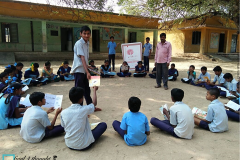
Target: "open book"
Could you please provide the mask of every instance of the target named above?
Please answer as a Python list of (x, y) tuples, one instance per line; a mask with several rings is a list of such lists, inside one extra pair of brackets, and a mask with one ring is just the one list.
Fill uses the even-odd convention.
[(167, 120), (169, 120), (165, 114), (163, 112), (164, 107), (168, 112), (169, 110), (167, 104), (166, 104), (164, 105), (163, 105), (159, 108), (160, 112), (164, 115), (164, 119)]
[(32, 79), (33, 78), (28, 78), (21, 81), (21, 83), (25, 85), (29, 85)]
[(240, 109), (240, 105), (239, 105), (232, 101), (230, 101), (225, 105), (228, 107), (236, 111), (238, 111)]
[(192, 113), (203, 119), (205, 119), (206, 115), (207, 117), (207, 112), (195, 107), (192, 109)]
[(29, 88), (27, 85), (26, 86), (22, 88), (23, 93), (24, 92), (28, 90)]
[(237, 96), (235, 96), (228, 91), (230, 90), (227, 90), (227, 89), (223, 87), (217, 86), (217, 87), (223, 91), (227, 92), (226, 93), (226, 97), (231, 97), (235, 98)]
[(27, 94), (27, 96), (26, 97), (22, 97), (20, 100), (19, 104), (26, 106), (24, 107), (28, 107), (32, 106), (32, 105), (29, 99), (30, 95), (31, 94)]

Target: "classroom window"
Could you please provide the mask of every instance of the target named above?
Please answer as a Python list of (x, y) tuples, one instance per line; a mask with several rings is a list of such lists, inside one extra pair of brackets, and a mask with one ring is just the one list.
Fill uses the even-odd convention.
[(8, 42), (17, 43), (18, 41), (18, 27), (17, 23), (1, 23), (1, 27), (2, 31), (1, 29), (2, 35), (2, 42)]
[(199, 31), (193, 31), (192, 36), (192, 44), (195, 45), (200, 45), (201, 37), (201, 32)]
[(51, 36), (58, 36), (58, 31), (52, 30), (51, 31)]

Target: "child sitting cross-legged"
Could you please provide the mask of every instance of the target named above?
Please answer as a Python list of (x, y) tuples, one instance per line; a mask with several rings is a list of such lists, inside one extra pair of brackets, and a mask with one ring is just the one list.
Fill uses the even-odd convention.
[(110, 77), (113, 78), (115, 74), (116, 76), (116, 73), (115, 72), (111, 72), (111, 66), (109, 64), (109, 60), (107, 59), (105, 60), (103, 65), (101, 65), (101, 72), (100, 70), (101, 74), (101, 77), (104, 78)]
[(172, 62), (171, 67), (168, 71), (168, 80), (171, 81), (176, 81), (179, 74), (178, 75), (178, 71), (179, 70), (175, 69), (175, 64), (173, 63)]
[(69, 67), (69, 63), (68, 61), (64, 61), (61, 65), (57, 73), (59, 76), (60, 74), (60, 77), (61, 81), (65, 81), (63, 80), (68, 81), (73, 81), (74, 79), (74, 78), (73, 74), (70, 73), (71, 69), (70, 65)]
[(156, 62), (154, 65), (153, 71), (152, 69), (152, 74), (149, 74), (150, 78), (156, 79)]
[(192, 138), (194, 131), (194, 119), (192, 114), (192, 110), (189, 107), (189, 106), (183, 103), (182, 100), (184, 96), (184, 91), (180, 89), (176, 88), (175, 88), (171, 90), (171, 97), (174, 104), (170, 109), (170, 111), (167, 111), (164, 107), (163, 112), (165, 116), (166, 116), (168, 120), (160, 120), (156, 118), (153, 117), (150, 122), (151, 122), (151, 124), (164, 131), (165, 131), (175, 137), (179, 138), (192, 139)]
[(207, 67), (203, 66), (202, 68), (201, 66), (201, 73), (197, 79), (198, 80), (192, 81), (191, 80), (191, 84), (195, 86), (200, 86), (205, 87), (205, 84), (210, 82), (211, 81), (211, 77), (209, 73), (207, 71)]
[(98, 68), (95, 66), (94, 61), (95, 60), (90, 60), (89, 63), (88, 69), (89, 69), (91, 76), (95, 76), (99, 74), (98, 72)]
[(131, 73), (129, 71), (129, 66), (127, 62), (125, 61), (124, 61), (120, 68), (120, 73), (118, 73), (116, 74), (120, 77), (130, 77), (131, 75)]
[(61, 124), (64, 128), (66, 133), (65, 138), (65, 143), (70, 149), (82, 151), (91, 148), (94, 143), (96, 143), (97, 139), (104, 133), (107, 128), (107, 126), (105, 122), (99, 123), (91, 132), (91, 129), (88, 118), (88, 115), (94, 112), (95, 108), (97, 104), (97, 96), (96, 92), (98, 88), (99, 87), (94, 87), (94, 90), (93, 103), (92, 103), (88, 105), (82, 106), (84, 95), (84, 89), (80, 87), (73, 87), (69, 92), (69, 98), (72, 103), (72, 105), (66, 109), (63, 110), (61, 114)]
[(17, 82), (21, 82), (22, 76), (22, 69), (24, 65), (20, 62), (18, 63), (16, 63), (14, 64), (16, 68), (15, 75), (16, 79), (17, 77)]
[(45, 96), (45, 94), (41, 92), (35, 92), (31, 94), (29, 98), (32, 105), (24, 114), (24, 115), (21, 126), (20, 135), (24, 140), (30, 143), (37, 143), (41, 141), (46, 138), (54, 137), (64, 132), (64, 128), (60, 125), (54, 126), (57, 118), (60, 113), (61, 113), (62, 109), (63, 108), (58, 108), (52, 121), (51, 123), (48, 118), (48, 114), (54, 111), (54, 107), (51, 107), (47, 112), (42, 109), (41, 106), (45, 105), (46, 101)]
[(139, 112), (141, 104), (141, 100), (139, 98), (135, 97), (131, 97), (128, 102), (128, 106), (130, 110), (131, 111), (124, 114), (121, 122), (115, 120), (112, 125), (113, 125), (114, 130), (120, 134), (120, 135), (125, 141), (129, 146), (136, 146), (143, 145), (147, 140), (147, 136), (150, 135), (150, 130), (148, 120), (146, 116), (143, 113)]
[(210, 104), (208, 107), (207, 115), (204, 120), (196, 115), (194, 116), (194, 120), (195, 124), (204, 129), (213, 132), (223, 132), (228, 130), (228, 119), (224, 106), (224, 104), (219, 101), (218, 98), (220, 94), (220, 91), (216, 88), (212, 88), (207, 91), (206, 99), (212, 102)]
[(196, 72), (193, 70), (195, 70), (195, 66), (194, 65), (190, 65), (188, 72), (187, 70), (188, 78), (183, 78), (180, 80), (184, 83), (187, 83), (188, 84), (195, 80), (196, 78)]
[(48, 82), (52, 82), (53, 81), (57, 82), (60, 81), (60, 78), (57, 78), (57, 75), (53, 74), (53, 68), (51, 68), (51, 64), (48, 60), (45, 64), (45, 65), (42, 71), (42, 77), (44, 77), (48, 78)]
[(146, 73), (145, 72), (145, 68), (142, 64), (142, 61), (138, 61), (138, 64), (135, 68), (135, 73), (132, 75), (135, 77), (144, 77), (148, 74)]

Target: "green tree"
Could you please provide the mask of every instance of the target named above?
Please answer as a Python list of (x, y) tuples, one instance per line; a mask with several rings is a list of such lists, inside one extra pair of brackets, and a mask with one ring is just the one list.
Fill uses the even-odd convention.
[(184, 21), (189, 20), (195, 18), (198, 20), (199, 25), (203, 24), (209, 17), (217, 15), (222, 17), (226, 19), (227, 21), (231, 20), (235, 22), (238, 28), (239, 26), (239, 0), (141, 0), (143, 1), (135, 0), (118, 0), (118, 5), (121, 6), (121, 13), (125, 13), (129, 14), (150, 17), (157, 17), (162, 19), (162, 22), (170, 21), (166, 27), (167, 29), (171, 29), (173, 25), (177, 25), (182, 23)]

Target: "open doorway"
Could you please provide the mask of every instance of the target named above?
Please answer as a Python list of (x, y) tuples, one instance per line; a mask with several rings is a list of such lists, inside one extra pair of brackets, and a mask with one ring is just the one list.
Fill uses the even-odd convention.
[(92, 42), (93, 52), (100, 52), (100, 31), (98, 30), (92, 30)]
[(129, 32), (128, 35), (128, 43), (132, 43), (136, 42), (137, 37), (137, 33), (135, 32)]
[(236, 52), (237, 42), (237, 35), (233, 34), (232, 36), (231, 47), (231, 53), (235, 53)]
[(73, 51), (73, 29), (71, 28), (61, 28), (61, 51)]
[(219, 45), (218, 53), (219, 52), (223, 52), (224, 48), (224, 44), (225, 34), (220, 34)]

